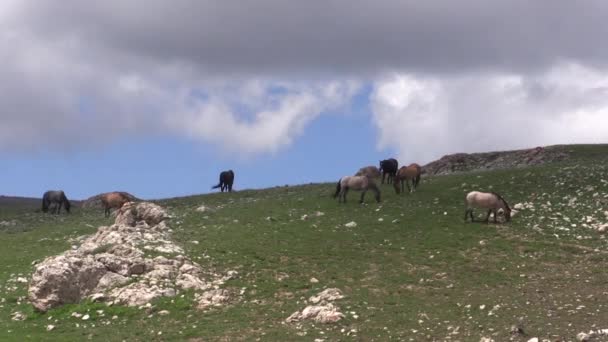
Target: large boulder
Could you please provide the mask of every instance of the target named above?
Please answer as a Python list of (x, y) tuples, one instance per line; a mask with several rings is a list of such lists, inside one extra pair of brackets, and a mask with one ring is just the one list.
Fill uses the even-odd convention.
[[(99, 228), (97, 232), (85, 239), (79, 247), (57, 256), (50, 257), (38, 264), (31, 278), (28, 291), (28, 298), (36, 309), (43, 312), (63, 304), (76, 303), (86, 298), (97, 300), (102, 299), (128, 305), (142, 305), (162, 296), (174, 296), (179, 289), (190, 289), (201, 292), (217, 287), (233, 276), (225, 277), (206, 272), (196, 263), (183, 256), (183, 249), (170, 240), (170, 230), (166, 224), (166, 220), (169, 216), (164, 209), (157, 205), (146, 202), (128, 204), (120, 210), (113, 225)], [(147, 251), (166, 254), (154, 258), (146, 256)]]

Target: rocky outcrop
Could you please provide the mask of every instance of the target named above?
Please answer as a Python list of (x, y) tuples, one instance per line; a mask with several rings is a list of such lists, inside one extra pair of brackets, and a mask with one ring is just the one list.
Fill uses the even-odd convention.
[[(83, 208), (103, 208), (103, 206), (101, 202), (101, 196), (104, 194), (99, 194), (82, 201), (79, 205)], [(138, 198), (127, 192), (119, 192), (129, 199), (129, 201), (136, 202), (138, 202), (142, 200)]]
[[(225, 298), (217, 296), (217, 292), (212, 292), (205, 296), (205, 291), (216, 291), (227, 280), (235, 276), (236, 271), (223, 276), (204, 271), (198, 264), (183, 256), (183, 250), (170, 240), (170, 230), (166, 223), (168, 215), (162, 208), (152, 203), (141, 202), (127, 204), (120, 209), (113, 225), (99, 228), (97, 233), (84, 239), (79, 247), (57, 256), (47, 258), (37, 266), (31, 278), (28, 291), (28, 298), (36, 309), (43, 312), (63, 304), (76, 303), (86, 298), (109, 301), (134, 306), (145, 304), (156, 298), (167, 296), (175, 296), (179, 289), (189, 289), (204, 293), (197, 296), (201, 301), (198, 306), (205, 307), (225, 302)], [(147, 256), (146, 251), (164, 254), (155, 257)]]
[(475, 153), (471, 154), (463, 153), (459, 153), (445, 156), (438, 160), (423, 166), (423, 172), (432, 175), (438, 175), (462, 172), (512, 168), (543, 164), (545, 163), (561, 161), (569, 157), (561, 146), (551, 146), (549, 147), (538, 147), (530, 149), (499, 152)]

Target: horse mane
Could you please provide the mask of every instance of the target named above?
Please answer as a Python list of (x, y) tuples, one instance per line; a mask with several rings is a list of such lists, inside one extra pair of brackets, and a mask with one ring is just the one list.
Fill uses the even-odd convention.
[(489, 192), (494, 195), (501, 201), (502, 201), (508, 210), (512, 210), (511, 209), (509, 205), (505, 199), (499, 194), (495, 192)]

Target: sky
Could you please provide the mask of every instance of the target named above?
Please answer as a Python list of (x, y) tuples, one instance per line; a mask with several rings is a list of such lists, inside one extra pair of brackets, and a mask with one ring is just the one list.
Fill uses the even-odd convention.
[(448, 153), (514, 149), (556, 144), (608, 142), (608, 50), (603, 42), (608, 33), (608, 3), (601, 0), (572, 1), (560, 0), (367, 1), (349, 0), (299, 1), (263, 0), (245, 2), (176, 0), (82, 2), (78, 0), (5, 0), (0, 3), (0, 117), (0, 195), (40, 196), (47, 189), (64, 189), (70, 198), (82, 199), (105, 191), (124, 190), (142, 198), (161, 198), (210, 192), (221, 170), (234, 169), (236, 189), (330, 181), (391, 156), (403, 163), (427, 163)]

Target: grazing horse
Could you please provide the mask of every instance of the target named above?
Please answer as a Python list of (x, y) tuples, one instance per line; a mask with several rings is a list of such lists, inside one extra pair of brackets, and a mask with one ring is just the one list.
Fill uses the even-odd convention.
[(465, 200), (465, 204), (466, 208), (465, 213), (465, 223), (469, 216), (474, 223), (473, 208), (479, 208), (488, 209), (488, 213), (484, 222), (488, 223), (490, 214), (494, 212), (494, 223), (497, 223), (497, 219), (498, 209), (502, 209), (506, 221), (509, 222), (511, 218), (511, 209), (506, 201), (498, 194), (494, 192), (485, 193), (485, 192), (472, 191), (467, 194)]
[[(421, 177), (422, 170), (419, 164), (413, 163), (408, 166), (404, 166), (400, 168), (395, 176), (393, 183), (396, 193), (405, 192), (404, 183), (407, 187), (409, 192), (414, 192), (418, 185)], [(412, 184), (412, 187), (410, 189), (409, 180)], [(401, 184), (401, 190), (399, 185), (399, 184)]]
[(379, 178), (381, 175), (380, 171), (377, 167), (373, 166), (367, 166), (360, 169), (359, 169), (355, 175), (356, 176), (366, 176), (372, 178)]
[(371, 189), (375, 194), (376, 201), (380, 203), (380, 191), (377, 186), (374, 182), (372, 178), (368, 176), (345, 176), (340, 179), (337, 184), (336, 192), (333, 196), (334, 198), (338, 197), (338, 201), (346, 203), (346, 195), (350, 189), (358, 191), (362, 191), (360, 203), (364, 203), (364, 197), (367, 190)]
[(59, 214), (61, 209), (62, 205), (67, 213), (70, 213), (70, 209), (71, 205), (64, 192), (60, 190), (54, 191), (48, 191), (43, 194), (42, 203), (42, 211), (46, 213), (49, 211), (49, 206), (53, 203), (56, 205), (51, 209), (51, 213)]
[(395, 158), (390, 158), (385, 160), (380, 161), (379, 165), (379, 169), (382, 173), (382, 182), (380, 183), (384, 184), (385, 180), (385, 176), (389, 176), (387, 178), (387, 184), (390, 184), (392, 182), (395, 175), (398, 170), (398, 162)]
[(130, 199), (125, 192), (110, 192), (101, 195), (101, 201), (104, 208), (104, 213), (105, 217), (110, 217), (110, 209), (112, 208), (116, 209), (120, 209), (125, 203), (130, 202)]
[(220, 173), (219, 182), (219, 184), (212, 187), (212, 189), (221, 188), (221, 192), (225, 192), (223, 191), (226, 190), (229, 192), (232, 192), (232, 187), (234, 180), (234, 172), (231, 170), (227, 170), (229, 171), (224, 171)]

